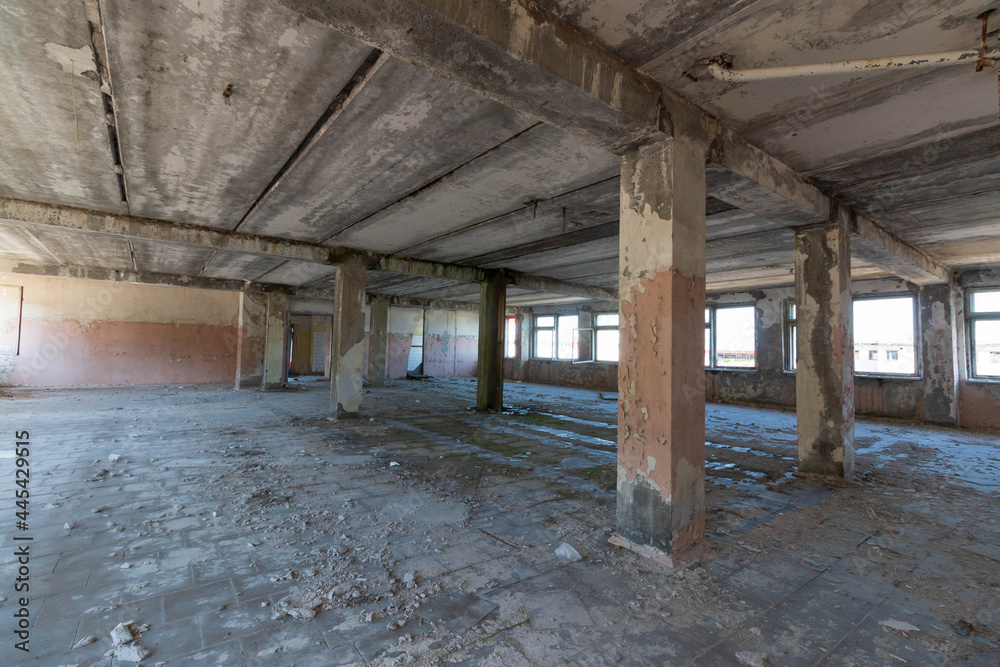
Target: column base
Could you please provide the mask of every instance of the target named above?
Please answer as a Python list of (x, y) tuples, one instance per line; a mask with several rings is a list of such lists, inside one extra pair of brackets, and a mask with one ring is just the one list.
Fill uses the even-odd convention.
[(677, 567), (684, 563), (705, 553), (708, 549), (704, 543), (700, 543), (681, 553), (668, 554), (661, 550), (651, 546), (638, 544), (627, 539), (615, 533), (608, 540), (610, 544), (624, 548), (671, 568)]

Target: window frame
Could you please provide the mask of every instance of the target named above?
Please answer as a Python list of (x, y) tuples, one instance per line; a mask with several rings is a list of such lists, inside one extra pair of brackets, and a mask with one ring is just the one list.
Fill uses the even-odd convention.
[[(715, 371), (734, 372), (755, 373), (760, 369), (758, 353), (758, 337), (759, 315), (756, 302), (736, 302), (732, 303), (724, 303), (706, 304), (704, 308), (708, 311), (709, 317), (705, 325), (709, 332), (710, 351), (709, 362), (705, 367), (705, 371)], [(753, 312), (754, 330), (754, 367), (721, 367), (717, 365), (717, 310), (734, 309), (735, 308), (751, 308)]]
[(884, 299), (910, 298), (912, 303), (912, 314), (914, 361), (914, 373), (862, 372), (858, 372), (855, 365), (854, 372), (854, 377), (882, 378), (888, 378), (900, 380), (922, 380), (922, 353), (918, 294), (913, 291), (900, 291), (898, 292), (875, 292), (852, 295), (851, 315), (852, 337), (852, 346), (857, 350), (857, 341), (854, 335), (855, 318), (856, 314), (854, 308), (855, 304), (860, 301), (870, 301)]
[[(532, 314), (531, 331), (531, 359), (552, 361), (556, 359), (558, 342), (557, 339), (558, 315), (552, 314), (540, 315), (542, 314)], [(552, 331), (552, 357), (541, 357), (538, 353), (538, 331)], [(552, 318), (552, 326), (548, 327), (540, 327), (537, 322), (542, 318)]]
[[(579, 359), (573, 358), (559, 358), (559, 341), (560, 319), (564, 317), (577, 317), (577, 325), (570, 330), (573, 337), (573, 344), (576, 348), (576, 357), (580, 355), (579, 332), (580, 332), (579, 323), (580, 312), (575, 311), (559, 313), (537, 314), (532, 315), (531, 326), (531, 359), (536, 360), (576, 363)], [(552, 331), (553, 348), (552, 357), (539, 356), (537, 347), (539, 331)], [(554, 324), (550, 327), (538, 327), (538, 320), (542, 318), (552, 318)]]
[[(797, 353), (797, 309), (794, 297), (790, 297), (783, 300), (782, 305), (783, 329), (783, 372), (792, 374), (796, 373), (797, 361), (796, 357)], [(791, 316), (792, 309), (795, 309), (795, 316)]]
[(975, 313), (972, 308), (973, 297), (976, 293), (987, 292), (1000, 292), (1000, 285), (994, 286), (980, 286), (966, 289), (964, 295), (966, 352), (968, 375), (968, 380), (979, 383), (1000, 383), (1000, 377), (994, 376), (982, 376), (977, 374), (976, 363), (975, 328), (974, 323), (978, 321), (1000, 321), (1000, 312)]
[[(620, 341), (621, 315), (619, 311), (607, 311), (605, 312), (594, 312), (592, 315), (592, 332), (593, 338), (591, 347), (593, 360), (595, 363), (618, 364), (620, 360)], [(613, 361), (598, 359), (598, 333), (601, 331), (614, 331), (618, 336), (618, 359)], [(618, 324), (614, 325), (598, 325), (598, 318), (607, 315), (615, 315), (618, 319)]]

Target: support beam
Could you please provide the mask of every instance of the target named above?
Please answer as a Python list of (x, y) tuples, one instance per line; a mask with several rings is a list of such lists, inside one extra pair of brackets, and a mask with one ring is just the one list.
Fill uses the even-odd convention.
[(273, 292), (267, 294), (266, 317), (266, 326), (263, 369), (262, 374), (262, 388), (266, 390), (281, 388), (287, 383), (288, 349), (288, 320), (287, 295), (280, 293)]
[(508, 285), (524, 289), (581, 297), (603, 301), (618, 301), (618, 294), (617, 290), (594, 286), (578, 284), (555, 279), (512, 272), (508, 272), (507, 281)]
[(705, 521), (704, 439), (705, 405), (703, 350), (706, 254), (705, 159), (706, 142), (692, 132), (642, 149), (623, 158), (621, 175), (620, 294), (621, 336), (619, 372), (617, 530), (611, 541), (672, 565), (696, 553), (704, 539)]
[(370, 359), (369, 382), (373, 387), (384, 387), (387, 374), (388, 340), (388, 326), (390, 299), (385, 296), (378, 296), (372, 300), (371, 309), (370, 348)]
[(364, 318), (366, 269), (363, 262), (353, 259), (345, 262), (337, 268), (332, 326), (331, 397), (331, 416), (339, 419), (355, 417), (360, 413), (363, 388), (364, 344), (365, 325)]
[(799, 471), (839, 477), (851, 476), (854, 466), (854, 356), (850, 259), (851, 242), (849, 214), (842, 212), (829, 224), (796, 229), (795, 247), (796, 267), (796, 401)]
[(852, 253), (855, 258), (871, 264), (918, 285), (948, 284), (950, 272), (947, 268), (922, 251), (906, 243), (864, 216), (858, 215), (852, 217)]
[(498, 269), (489, 272), (481, 287), (479, 318), (479, 342), (477, 396), (477, 409), (481, 411), (500, 411), (503, 407), (503, 340), (505, 324), (506, 302), (506, 277), (503, 269)]
[[(486, 272), (478, 268), (378, 254), (351, 248), (329, 246), (219, 230), (158, 220), (51, 205), (0, 197), (0, 221), (10, 221), (16, 224), (46, 226), (111, 235), (133, 239), (142, 239), (229, 251), (307, 261), (325, 265), (336, 265), (348, 260), (358, 261), (369, 269), (449, 279), (458, 282), (481, 282)], [(509, 273), (512, 284), (535, 289), (599, 299), (618, 298), (612, 292), (600, 288), (514, 273)], [(243, 284), (237, 280), (231, 288), (241, 289)]]
[(550, 16), (530, 0), (503, 0), (487, 2), (472, 0), (337, 0), (274, 0), (281, 5), (393, 55), (456, 82), (488, 98), (594, 142), (619, 155), (638, 146), (665, 137), (670, 128), (660, 108), (660, 87), (654, 80), (636, 70), (571, 27)]
[(250, 283), (243, 281), (168, 274), (152, 273), (74, 265), (35, 264), (14, 260), (0, 260), (0, 273), (71, 279), (78, 279), (138, 284), (259, 293), (272, 292), (279, 292), (290, 295), (326, 299), (331, 297), (330, 293), (321, 289), (264, 283)]
[(720, 130), (709, 149), (709, 194), (732, 205), (788, 227), (823, 223), (829, 220), (833, 209), (846, 210), (851, 217), (851, 232), (856, 236), (853, 250), (857, 258), (902, 278), (921, 285), (948, 282), (948, 268), (922, 251), (890, 233), (872, 220), (841, 204), (835, 204), (829, 196), (787, 165), (741, 139), (730, 130)]
[(474, 302), (453, 301), (444, 299), (427, 299), (414, 297), (396, 296), (369, 293), (369, 302), (374, 304), (377, 299), (386, 299), (391, 306), (410, 307), (441, 310), (456, 310), (473, 311), (478, 312), (479, 308), (478, 303)]

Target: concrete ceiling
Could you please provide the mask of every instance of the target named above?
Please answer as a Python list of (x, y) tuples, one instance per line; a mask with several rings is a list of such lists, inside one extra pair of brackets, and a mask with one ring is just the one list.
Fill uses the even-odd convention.
[[(487, 268), (498, 267), (595, 286), (617, 286), (618, 158), (576, 137), (311, 21), (267, 0), (167, 0), (150, 5), (117, 0), (0, 2), (0, 107), (5, 147), (0, 153), (0, 196), (199, 226)], [(901, 238), (951, 267), (1000, 262), (995, 176), (1000, 168), (996, 75), (962, 67), (733, 85), (711, 80), (702, 62), (712, 56), (731, 53), (738, 68), (976, 47), (982, 2), (750, 1), (540, 0), (539, 4), (836, 195), (849, 199)], [(9, 222), (0, 224), (0, 258), (31, 263), (87, 266), (330, 289), (334, 279), (331, 265), (172, 243)], [(709, 171), (708, 232), (709, 289), (734, 289), (791, 282), (793, 237), (781, 210), (742, 204), (726, 174)], [(458, 281), (372, 271), (368, 291), (416, 298), (476, 301), (479, 286)], [(561, 300), (539, 291), (510, 289), (511, 305)], [(855, 277), (887, 275), (858, 260)], [(102, 67), (111, 74), (102, 91)]]

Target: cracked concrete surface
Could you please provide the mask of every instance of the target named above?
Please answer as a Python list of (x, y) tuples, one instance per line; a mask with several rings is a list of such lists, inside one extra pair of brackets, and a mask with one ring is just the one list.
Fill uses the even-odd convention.
[[(305, 381), (298, 392), (233, 392), (227, 387), (160, 387), (48, 391), (16, 389), (0, 401), (0, 420), (6, 431), (30, 429), (32, 445), (32, 654), (28, 657), (0, 644), (0, 663), (109, 665), (110, 630), (123, 621), (149, 625), (140, 642), (152, 651), (145, 664), (189, 665), (484, 664), (655, 664), (736, 665), (766, 658), (770, 665), (996, 664), (1000, 656), (1000, 535), (997, 504), (1000, 437), (863, 420), (857, 425), (858, 479), (835, 489), (792, 475), (795, 452), (793, 413), (710, 404), (706, 428), (708, 554), (672, 572), (606, 542), (614, 522), (614, 403), (599, 400), (597, 392), (514, 383), (505, 388), (509, 414), (487, 415), (470, 411), (476, 385), (468, 380), (434, 380), (366, 390), (364, 419), (334, 422), (322, 418), (329, 385)], [(10, 637), (13, 577), (8, 565), (2, 574), (1, 630)], [(12, 553), (12, 511), (0, 518), (1, 550)], [(553, 553), (565, 541), (584, 557), (568, 563)], [(69, 648), (88, 635), (98, 637), (92, 645)], [(10, 481), (13, 459), (1, 460)]]

